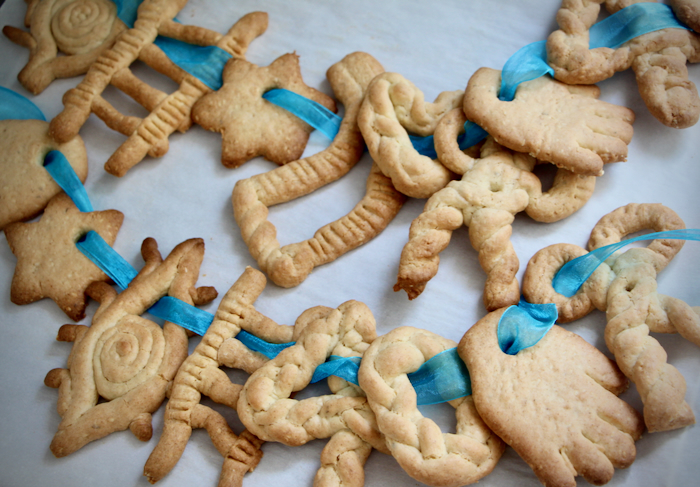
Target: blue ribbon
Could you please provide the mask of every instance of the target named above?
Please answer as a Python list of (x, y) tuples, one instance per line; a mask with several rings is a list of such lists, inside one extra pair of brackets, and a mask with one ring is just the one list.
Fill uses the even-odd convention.
[(558, 316), (558, 312), (555, 304), (531, 304), (521, 298), (518, 305), (510, 306), (502, 315), (498, 324), (497, 334), (499, 346), (504, 353), (515, 356), (520, 350), (534, 346), (553, 326)]
[(41, 110), (33, 103), (25, 97), (5, 87), (0, 87), (0, 120), (25, 120), (36, 119), (46, 121), (45, 117)]
[(63, 190), (72, 200), (78, 209), (83, 212), (90, 212), (94, 211), (91, 203), (85, 188), (67, 159), (60, 151), (52, 150), (45, 155), (44, 164), (45, 168)]
[(241, 330), (235, 337), (248, 348), (254, 351), (261, 353), (270, 359), (274, 358), (283, 350), (295, 344), (295, 342), (290, 342), (278, 344), (270, 343), (255, 336), (244, 330)]
[(343, 119), (319, 103), (289, 90), (283, 89), (273, 89), (263, 94), (264, 99), (292, 113), (316, 129), (322, 132), (329, 140), (333, 140), (339, 131), (342, 120)]
[(553, 279), (553, 287), (556, 292), (567, 297), (572, 297), (596, 269), (601, 264), (616, 251), (633, 242), (659, 238), (663, 239), (700, 240), (700, 229), (682, 229), (651, 233), (628, 239), (596, 249), (586, 254), (573, 259), (562, 266)]

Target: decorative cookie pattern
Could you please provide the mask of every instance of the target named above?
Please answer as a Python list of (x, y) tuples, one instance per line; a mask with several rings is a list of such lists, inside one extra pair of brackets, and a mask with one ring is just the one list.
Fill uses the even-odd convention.
[(178, 368), (187, 355), (187, 332), (182, 328), (166, 321), (163, 327), (140, 316), (161, 297), (169, 295), (192, 305), (206, 304), (216, 297), (216, 291), (209, 287), (195, 288), (204, 251), (204, 243), (198, 239), (189, 240), (177, 246), (165, 260), (160, 256), (155, 239), (146, 239), (141, 247), (145, 265), (125, 291), (119, 293), (103, 282), (92, 283), (87, 292), (100, 303), (90, 326), (68, 324), (59, 331), (58, 340), (74, 342), (65, 369), (54, 369), (47, 374), (45, 381), (47, 386), (59, 389), (57, 408), (62, 420), (49, 448), (56, 457), (66, 456), (90, 442), (128, 428), (139, 440), (148, 441), (152, 436), (151, 414), (159, 407)]

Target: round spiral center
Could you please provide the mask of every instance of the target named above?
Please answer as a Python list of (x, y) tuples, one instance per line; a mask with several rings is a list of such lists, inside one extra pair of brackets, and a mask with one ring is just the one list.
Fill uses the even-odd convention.
[(100, 46), (109, 37), (116, 18), (116, 7), (114, 3), (108, 0), (67, 0), (57, 4), (51, 22), (51, 32), (59, 49), (66, 54), (79, 54), (88, 52)]

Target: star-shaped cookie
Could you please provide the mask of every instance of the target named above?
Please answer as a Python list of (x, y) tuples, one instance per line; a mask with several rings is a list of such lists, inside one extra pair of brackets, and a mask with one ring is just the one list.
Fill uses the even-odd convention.
[(29, 304), (47, 296), (55, 301), (62, 310), (75, 322), (85, 317), (86, 299), (84, 291), (92, 281), (107, 281), (108, 277), (77, 248), (76, 242), (90, 230), (96, 230), (109, 245), (113, 244), (123, 221), (123, 214), (116, 210), (110, 210), (85, 213), (79, 211), (65, 193), (60, 193), (50, 201), (40, 221), (31, 223), (12, 223), (4, 229), (10, 248), (17, 258), (17, 263), (11, 286), (11, 301), (16, 304)]
[(281, 56), (267, 67), (260, 67), (241, 59), (231, 59), (224, 68), (222, 88), (201, 98), (192, 108), (193, 121), (208, 130), (222, 133), (222, 164), (227, 167), (234, 168), (257, 156), (261, 156), (280, 165), (299, 159), (304, 151), (312, 127), (288, 111), (269, 102), (262, 97), (265, 92), (278, 88), (287, 89), (319, 103), (335, 112), (335, 103), (330, 97), (303, 83), (298, 56), (292, 52)]

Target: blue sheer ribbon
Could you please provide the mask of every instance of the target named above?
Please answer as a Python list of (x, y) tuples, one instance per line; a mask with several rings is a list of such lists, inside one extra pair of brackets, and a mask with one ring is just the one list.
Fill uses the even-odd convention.
[(339, 131), (342, 120), (343, 119), (322, 105), (310, 99), (289, 90), (283, 89), (273, 89), (263, 94), (264, 99), (290, 112), (324, 134), (329, 140), (333, 140)]
[(41, 110), (32, 102), (25, 97), (5, 87), (0, 87), (0, 120), (25, 120), (36, 119), (46, 121), (45, 117)]
[(60, 151), (53, 150), (48, 152), (44, 159), (44, 167), (63, 190), (72, 200), (78, 209), (83, 212), (90, 212), (94, 211), (91, 203), (85, 188), (67, 159)]
[(596, 269), (601, 264), (616, 251), (633, 242), (647, 240), (658, 239), (700, 240), (700, 229), (681, 229), (675, 230), (651, 233), (628, 239), (596, 249), (588, 253), (578, 257), (564, 264), (554, 277), (552, 284), (555, 291), (567, 297), (572, 297)]

